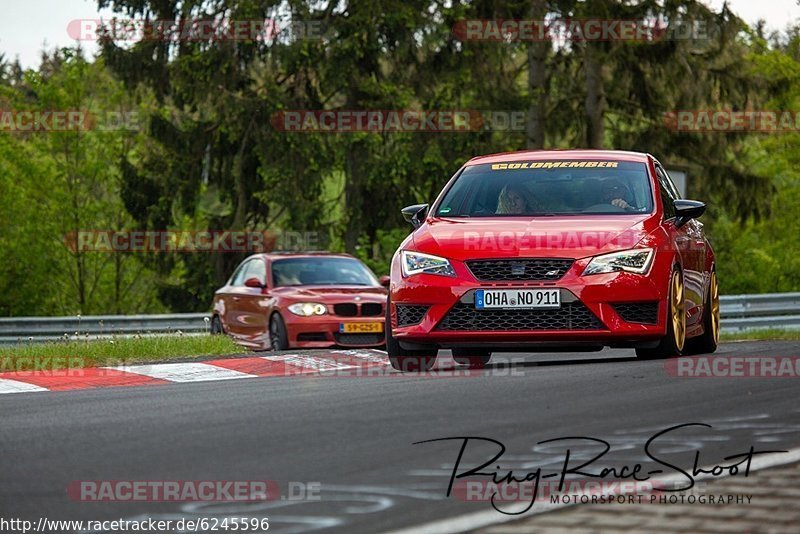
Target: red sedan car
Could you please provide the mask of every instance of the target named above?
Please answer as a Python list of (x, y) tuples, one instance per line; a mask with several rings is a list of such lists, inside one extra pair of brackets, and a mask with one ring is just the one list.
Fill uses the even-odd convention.
[(226, 285), (215, 292), (211, 325), (212, 333), (226, 333), (245, 346), (260, 349), (284, 350), (289, 348), (364, 347), (380, 346), (384, 344), (384, 307), (387, 291), (381, 284), (388, 285), (388, 276), (379, 281), (368, 267), (356, 258), (345, 254), (317, 253), (275, 253), (254, 255), (244, 260), (237, 268)]
[(716, 350), (719, 333), (719, 299), (713, 251), (697, 218), (705, 212), (704, 203), (683, 199), (663, 166), (650, 154), (618, 151), (568, 150), (564, 151), (526, 151), (478, 157), (467, 162), (448, 183), (430, 208), (427, 204), (405, 207), (403, 215), (416, 229), (402, 243), (392, 260), (386, 339), (388, 356), (394, 368), (412, 371), (430, 369), (440, 348), (451, 348), (456, 362), (481, 367), (489, 361), (492, 351), (569, 350), (600, 350), (603, 346), (635, 348), (638, 357), (660, 357)]

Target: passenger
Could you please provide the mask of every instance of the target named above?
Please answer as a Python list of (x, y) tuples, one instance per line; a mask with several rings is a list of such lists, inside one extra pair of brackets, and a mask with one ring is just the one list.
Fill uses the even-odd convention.
[(524, 214), (536, 211), (540, 211), (540, 206), (534, 195), (523, 185), (514, 183), (508, 183), (501, 191), (498, 198), (498, 203), (496, 211), (497, 214)]

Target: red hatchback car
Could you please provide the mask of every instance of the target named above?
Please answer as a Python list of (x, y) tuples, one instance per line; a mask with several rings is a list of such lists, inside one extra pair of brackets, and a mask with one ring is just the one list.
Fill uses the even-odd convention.
[(384, 307), (387, 292), (380, 282), (388, 286), (388, 276), (379, 281), (368, 267), (359, 260), (346, 254), (317, 253), (275, 253), (254, 255), (244, 260), (237, 268), (226, 285), (218, 290), (214, 295), (211, 329), (214, 334), (228, 333), (241, 344), (258, 349), (284, 350), (289, 348), (364, 347), (380, 346), (384, 344)]
[(638, 357), (660, 357), (717, 350), (719, 331), (719, 299), (713, 251), (697, 218), (705, 212), (704, 203), (682, 199), (664, 167), (650, 154), (619, 151), (569, 150), (561, 151), (526, 151), (478, 157), (468, 161), (450, 180), (431, 207), (426, 204), (406, 207), (402, 214), (416, 229), (404, 240), (392, 260), (386, 339), (390, 361), (395, 368), (410, 371), (430, 369), (440, 348), (451, 348), (456, 362), (479, 367), (488, 363), (492, 351), (569, 350), (600, 350), (603, 346), (635, 348)]

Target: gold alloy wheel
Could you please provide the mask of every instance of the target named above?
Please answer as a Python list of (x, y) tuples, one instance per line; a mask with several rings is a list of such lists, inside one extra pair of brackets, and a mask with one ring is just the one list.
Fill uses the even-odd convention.
[(672, 276), (671, 291), (670, 291), (672, 299), (671, 306), (671, 317), (675, 346), (680, 352), (683, 348), (685, 339), (686, 325), (684, 290), (681, 272), (675, 271)]
[(720, 321), (720, 309), (719, 292), (717, 280), (715, 272), (711, 272), (711, 276), (710, 285), (711, 317), (710, 316), (711, 321), (712, 337), (715, 345), (719, 343)]

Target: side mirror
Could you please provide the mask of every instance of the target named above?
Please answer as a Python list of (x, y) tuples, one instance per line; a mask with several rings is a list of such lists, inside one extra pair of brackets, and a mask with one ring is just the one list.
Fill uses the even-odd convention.
[(380, 285), (384, 287), (389, 287), (391, 279), (389, 275), (384, 275), (379, 278)]
[(262, 289), (266, 287), (264, 283), (257, 278), (255, 277), (251, 277), (246, 280), (244, 285), (247, 287), (254, 288)]
[(679, 199), (673, 202), (676, 214), (675, 225), (679, 228), (684, 225), (690, 220), (698, 218), (706, 211), (706, 204), (699, 201)]
[(416, 228), (420, 227), (424, 221), (427, 215), (429, 206), (428, 204), (419, 204), (406, 207), (401, 210), (401, 212), (405, 221), (410, 223)]

